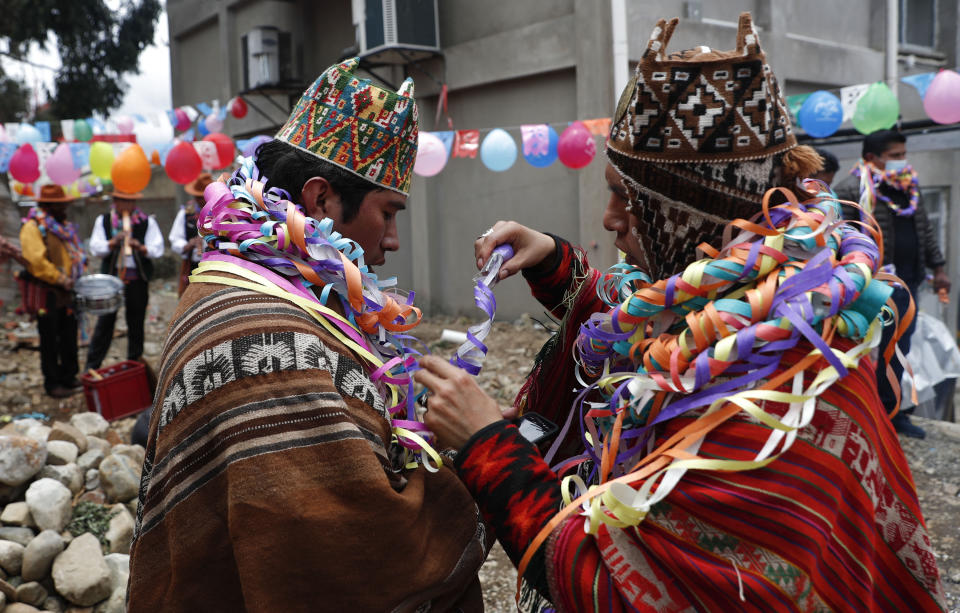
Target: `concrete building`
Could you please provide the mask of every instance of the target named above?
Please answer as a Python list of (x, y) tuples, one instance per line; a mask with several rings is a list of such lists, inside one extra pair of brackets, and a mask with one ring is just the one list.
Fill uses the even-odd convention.
[[(434, 118), (440, 85), (448, 87), (448, 113), (454, 129), (506, 127), (518, 141), (520, 124), (549, 123), (561, 128), (571, 120), (610, 116), (626, 74), (626, 65), (639, 59), (657, 17), (680, 15), (683, 19), (670, 46), (679, 50), (699, 43), (726, 50), (735, 47), (736, 17), (743, 10), (753, 11), (763, 45), (788, 95), (885, 79), (894, 68), (901, 75), (958, 64), (958, 0), (849, 0), (840, 8), (836, 0), (483, 0), (436, 0), (439, 54), (409, 63), (374, 67), (377, 77), (396, 85), (407, 75), (415, 77), (423, 130), (447, 129), (445, 118), (435, 125)], [(451, 159), (441, 174), (429, 179), (416, 177), (401, 228), (403, 248), (393, 256), (385, 272), (398, 274), (401, 287), (417, 289), (418, 303), (427, 310), (477, 315), (472, 303), (473, 239), (498, 219), (511, 219), (579, 241), (597, 267), (608, 267), (616, 257), (600, 221), (607, 196), (602, 177), (603, 155), (585, 169), (574, 172), (557, 163), (547, 169), (534, 168), (521, 159), (508, 171), (493, 174), (479, 160)], [(385, 0), (168, 0), (174, 105), (226, 99), (250, 87), (250, 44), (261, 44), (247, 35), (258, 26), (275, 26), (279, 44), (279, 84), (257, 88), (244, 96), (255, 107), (244, 120), (228, 120), (227, 131), (239, 137), (276, 131), (306, 84), (332, 63), (359, 50), (354, 18), (364, 10), (377, 17)], [(944, 234), (960, 196), (956, 140), (940, 135), (934, 139), (919, 136), (911, 140), (911, 160), (918, 169)], [(507, 318), (522, 312), (541, 313), (519, 280), (510, 280), (498, 294), (500, 313)], [(887, 5), (897, 4), (901, 19), (896, 55), (887, 55)], [(899, 86), (905, 121), (925, 118), (917, 95), (909, 86)], [(832, 143), (848, 168), (858, 153), (858, 145), (840, 135)], [(960, 272), (960, 247), (945, 243), (952, 273)], [(433, 5), (429, 0), (396, 0), (397, 11)]]

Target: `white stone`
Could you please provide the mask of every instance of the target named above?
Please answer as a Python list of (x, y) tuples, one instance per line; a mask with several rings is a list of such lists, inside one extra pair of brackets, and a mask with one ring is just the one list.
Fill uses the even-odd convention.
[(35, 475), (44, 466), (47, 456), (46, 444), (25, 436), (11, 436), (5, 435), (0, 437), (0, 482), (6, 485), (15, 486), (26, 482)]
[(5, 540), (14, 542), (26, 546), (35, 537), (35, 533), (31, 528), (21, 527), (2, 527), (0, 530), (0, 540)]
[(111, 506), (111, 511), (115, 513), (111, 518), (109, 522), (109, 526), (105, 536), (109, 544), (109, 549), (110, 553), (120, 553), (129, 554), (134, 528), (134, 519), (129, 512), (124, 504), (119, 503)]
[(113, 591), (108, 599), (101, 602), (94, 607), (93, 613), (126, 613), (126, 588), (120, 588)]
[(142, 466), (145, 458), (145, 448), (140, 445), (132, 445), (121, 444), (113, 446), (111, 453), (115, 455), (125, 455), (135, 462), (138, 466)]
[(47, 464), (54, 465), (63, 465), (75, 462), (78, 456), (78, 448), (74, 443), (62, 440), (55, 440), (46, 442), (48, 454)]
[(70, 521), (72, 513), (71, 501), (72, 497), (71, 491), (59, 481), (48, 478), (43, 478), (31, 484), (26, 493), (26, 500), (36, 525), (42, 530), (52, 529), (58, 532), (63, 530)]
[(33, 439), (39, 442), (46, 442), (48, 436), (52, 428), (45, 425), (40, 421), (30, 418), (17, 420), (12, 423), (13, 427), (19, 434)]
[(38, 478), (51, 478), (60, 482), (64, 485), (75, 495), (82, 491), (84, 483), (84, 476), (78, 465), (74, 463), (70, 463), (60, 466), (47, 465), (37, 475)]
[(99, 450), (104, 456), (109, 455), (112, 445), (108, 441), (100, 437), (89, 435), (87, 436), (88, 450)]
[(73, 604), (84, 606), (91, 606), (111, 596), (110, 569), (104, 560), (98, 538), (88, 532), (74, 539), (68, 547), (55, 559), (51, 573), (57, 592)]
[(87, 449), (87, 441), (86, 436), (80, 430), (69, 424), (62, 422), (55, 422), (47, 439), (48, 441), (59, 440), (64, 440), (74, 443), (77, 447), (80, 454), (84, 453)]
[(21, 571), (23, 558), (25, 549), (23, 545), (10, 541), (4, 541), (0, 540), (0, 565), (7, 574), (13, 576), (20, 575)]
[(39, 609), (25, 603), (15, 602), (8, 605), (3, 610), (4, 613), (42, 613)]
[(101, 486), (111, 502), (127, 502), (138, 495), (141, 475), (141, 466), (125, 455), (117, 455), (111, 454), (104, 459), (99, 468)]
[(20, 584), (16, 589), (17, 597), (18, 602), (26, 603), (35, 606), (42, 606), (48, 595), (47, 590), (39, 583), (35, 581)]
[(103, 438), (109, 428), (109, 422), (97, 413), (91, 412), (73, 414), (70, 419), (70, 424), (87, 436), (94, 436)]
[(22, 578), (26, 581), (38, 581), (47, 576), (54, 560), (64, 549), (65, 545), (63, 539), (55, 531), (45, 530), (36, 536), (25, 548), (22, 565)]
[(31, 527), (36, 526), (30, 513), (29, 508), (25, 502), (14, 502), (7, 504), (0, 516), (0, 523), (11, 525), (25, 527)]
[(129, 573), (129, 554), (112, 553), (103, 557), (110, 571), (111, 588), (115, 590), (118, 589), (126, 589), (128, 583)]
[(90, 449), (84, 453), (77, 459), (77, 463), (80, 468), (85, 471), (98, 468), (106, 454), (100, 449)]
[(92, 468), (86, 471), (84, 482), (84, 488), (88, 491), (94, 490), (100, 487), (100, 481), (99, 470), (95, 468)]

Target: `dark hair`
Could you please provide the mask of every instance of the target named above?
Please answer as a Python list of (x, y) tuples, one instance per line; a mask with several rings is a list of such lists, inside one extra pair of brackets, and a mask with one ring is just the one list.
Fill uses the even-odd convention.
[(299, 199), (303, 185), (312, 177), (321, 177), (327, 180), (333, 190), (340, 198), (343, 205), (343, 222), (349, 222), (356, 216), (363, 200), (368, 193), (383, 188), (346, 170), (286, 143), (275, 139), (259, 145), (255, 151), (256, 164), (260, 171), (268, 180), (268, 186), (285, 190), (295, 203)]
[(906, 143), (906, 136), (897, 131), (889, 130), (880, 130), (867, 135), (864, 139), (862, 145), (862, 157), (865, 157), (869, 153), (879, 156), (884, 154), (891, 144), (896, 143)]
[(823, 166), (820, 172), (829, 173), (836, 173), (839, 169), (839, 162), (836, 156), (827, 150), (820, 148), (815, 148), (815, 150), (822, 160)]

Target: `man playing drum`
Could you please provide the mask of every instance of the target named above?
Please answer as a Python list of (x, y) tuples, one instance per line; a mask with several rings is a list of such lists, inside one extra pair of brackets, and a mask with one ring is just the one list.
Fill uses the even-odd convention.
[(72, 304), (73, 283), (84, 273), (85, 259), (74, 224), (66, 220), (67, 208), (73, 199), (66, 195), (62, 187), (55, 185), (45, 185), (40, 188), (36, 206), (30, 210), (20, 231), (22, 254), (28, 273), (22, 287), (30, 288), (29, 293), (39, 298), (36, 308), (37, 322), (40, 339), (40, 360), (46, 394), (56, 398), (65, 398), (82, 388), (76, 377), (78, 371), (77, 348), (77, 321)]

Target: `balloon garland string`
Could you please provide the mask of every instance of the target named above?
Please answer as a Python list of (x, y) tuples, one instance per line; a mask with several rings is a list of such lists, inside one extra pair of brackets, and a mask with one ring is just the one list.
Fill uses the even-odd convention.
[[(433, 437), (417, 416), (411, 373), (416, 367), (415, 337), (405, 334), (419, 323), (422, 314), (413, 304), (414, 293), (404, 296), (393, 289), (396, 279), (381, 280), (364, 264), (362, 247), (333, 230), (333, 220), (309, 218), (284, 190), (269, 186), (252, 158), (246, 158), (232, 177), (211, 183), (204, 191), (205, 203), (197, 218), (198, 232), (205, 242), (205, 253), (189, 282), (228, 285), (275, 296), (293, 303), (311, 315), (328, 332), (360, 357), (387, 403), (395, 442), (404, 450), (404, 466), (411, 467), (421, 464), (431, 472), (439, 469), (441, 458), (431, 445)], [(332, 294), (340, 302), (344, 316), (327, 306)]]
[[(882, 255), (879, 229), (871, 216), (862, 225), (842, 221), (840, 202), (824, 191), (801, 204), (791, 190), (777, 188), (766, 192), (757, 220), (734, 220), (726, 226), (722, 248), (699, 247), (706, 256), (672, 277), (652, 283), (641, 273), (607, 275), (597, 293), (612, 304), (610, 312), (596, 314), (583, 325), (575, 350), (578, 378), (584, 386), (570, 414), (578, 414), (585, 453), (554, 469), (593, 461), (589, 486), (579, 474), (562, 477), (564, 508), (541, 530), (528, 547), (518, 567), (518, 586), (532, 557), (555, 527), (576, 511), (585, 518), (584, 530), (595, 535), (602, 524), (621, 529), (639, 524), (652, 506), (670, 494), (687, 470), (740, 471), (764, 467), (790, 448), (799, 430), (812, 421), (819, 395), (854, 368), (880, 342), (881, 313), (889, 308), (892, 276), (877, 274)], [(742, 411), (770, 428), (771, 433), (751, 461), (698, 456), (699, 447), (709, 433)], [(701, 413), (653, 450), (653, 427), (693, 410)], [(806, 354), (785, 370), (780, 370), (784, 352), (807, 346)], [(765, 410), (766, 402), (787, 406), (781, 417)], [(833, 345), (837, 336), (853, 340), (853, 346), (844, 350)], [(786, 198), (785, 204), (770, 206), (774, 194)], [(902, 319), (897, 334), (910, 322)]]

